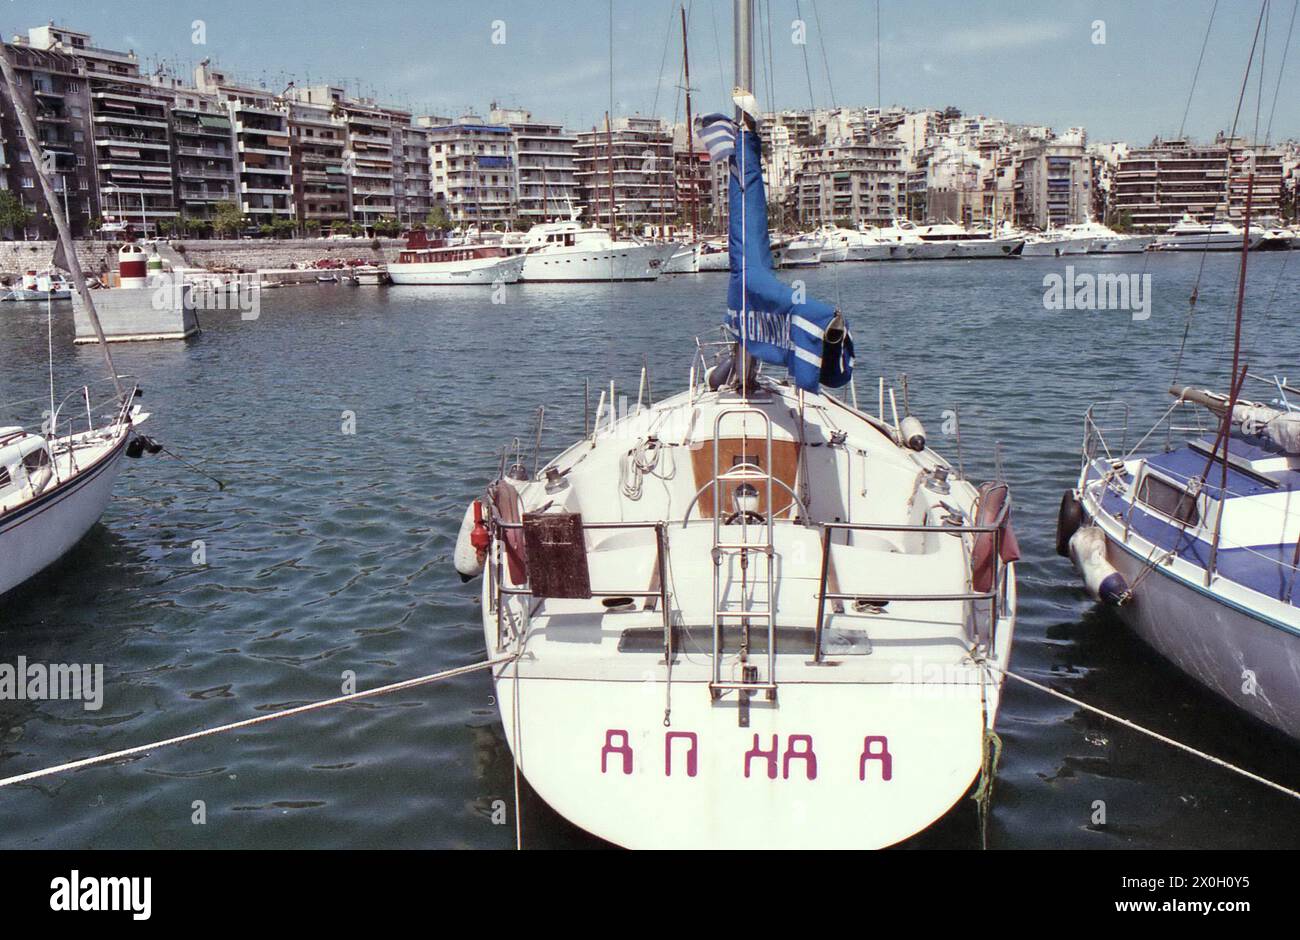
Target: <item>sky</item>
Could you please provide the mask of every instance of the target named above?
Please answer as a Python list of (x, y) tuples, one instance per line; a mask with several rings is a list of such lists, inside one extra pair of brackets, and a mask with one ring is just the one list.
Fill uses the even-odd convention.
[[(682, 119), (680, 4), (688, 6), (693, 108), (698, 113), (728, 109), (732, 77), (731, 0), (376, 0), (321, 2), (302, 0), (148, 0), (108, 3), (97, 0), (12, 0), (0, 6), (0, 27), (8, 37), (49, 21), (90, 32), (96, 46), (137, 51), (144, 69), (163, 63), (187, 73), (203, 57), (249, 83), (278, 91), (288, 83), (332, 83), (426, 115), (485, 114), (491, 102), (530, 109), (536, 119), (558, 121), (577, 131), (602, 122), (613, 96), (613, 112)], [(879, 0), (880, 81), (877, 85), (877, 0), (757, 0), (761, 25), (756, 42), (757, 92), (764, 109), (870, 105), (958, 108), (1020, 123), (1087, 127), (1090, 140), (1140, 143), (1177, 134), (1187, 112), (1185, 132), (1202, 140), (1231, 125), (1263, 0), (1219, 0), (1211, 23), (1212, 0)], [(1267, 29), (1262, 31), (1239, 128), (1249, 135), (1264, 134), (1272, 111), (1271, 139), (1300, 138), (1300, 27), (1286, 43), (1297, 0), (1268, 0)], [(1209, 37), (1198, 81), (1192, 79), (1209, 25)], [(805, 44), (795, 44), (795, 20), (806, 23)], [(194, 43), (199, 20), (205, 43)], [(1258, 91), (1262, 50), (1263, 92)]]

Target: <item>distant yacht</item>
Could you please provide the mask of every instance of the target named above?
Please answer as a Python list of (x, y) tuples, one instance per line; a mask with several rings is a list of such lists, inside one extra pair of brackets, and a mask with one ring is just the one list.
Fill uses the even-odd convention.
[(924, 260), (992, 258), (1015, 256), (1021, 253), (1025, 245), (1025, 239), (1021, 236), (996, 234), (990, 227), (979, 227), (969, 230), (953, 222), (946, 222), (919, 227), (915, 232), (924, 244), (918, 247), (913, 257)]
[(525, 262), (524, 256), (510, 256), (502, 246), (470, 243), (451, 245), (441, 241), (430, 242), (425, 239), (423, 231), (415, 230), (409, 238), (406, 249), (400, 252), (397, 261), (387, 265), (388, 278), (396, 285), (436, 285), (479, 284), (514, 283), (518, 281)]
[(1155, 240), (1154, 235), (1122, 234), (1101, 223), (1090, 219), (1083, 223), (1064, 226), (1062, 231), (1080, 236), (1086, 237), (1090, 240), (1088, 254), (1141, 253), (1149, 249)]
[(913, 260), (925, 244), (917, 234), (916, 226), (910, 221), (894, 219), (889, 226), (875, 229), (875, 237), (887, 244), (890, 252), (890, 260)]
[(882, 261), (891, 259), (893, 242), (883, 234), (881, 229), (864, 225), (861, 225), (858, 230), (851, 233), (849, 239), (847, 261)]
[(730, 254), (725, 240), (716, 242), (704, 242), (700, 244), (696, 262), (698, 272), (713, 271), (730, 271)]
[(813, 235), (820, 237), (822, 241), (821, 262), (826, 263), (838, 263), (850, 260), (850, 247), (857, 233), (852, 230), (843, 228), (832, 224), (827, 224), (818, 229)]
[(781, 268), (806, 267), (817, 266), (822, 262), (825, 249), (825, 237), (819, 232), (798, 235), (785, 244), (779, 251), (776, 267)]
[[(1199, 221), (1188, 213), (1165, 233), (1155, 237), (1154, 248), (1161, 250), (1213, 251), (1227, 251), (1240, 250), (1243, 238), (1242, 228), (1228, 221), (1205, 223)], [(1248, 248), (1255, 249), (1264, 239), (1267, 233), (1251, 229)]]
[(597, 227), (585, 227), (575, 219), (535, 225), (522, 236), (507, 234), (501, 243), (508, 254), (524, 255), (521, 281), (636, 281), (655, 280), (680, 246), (675, 243), (650, 244), (613, 238), (607, 230)]
[(33, 270), (25, 272), (19, 285), (0, 297), (0, 301), (33, 302), (51, 300), (68, 300), (71, 295), (71, 283), (58, 272), (44, 272), (39, 274)]
[(1045, 232), (1037, 233), (1027, 236), (1021, 254), (1026, 257), (1054, 257), (1087, 254), (1090, 250), (1093, 239), (1091, 235), (1072, 230), (1074, 226), (1053, 228)]

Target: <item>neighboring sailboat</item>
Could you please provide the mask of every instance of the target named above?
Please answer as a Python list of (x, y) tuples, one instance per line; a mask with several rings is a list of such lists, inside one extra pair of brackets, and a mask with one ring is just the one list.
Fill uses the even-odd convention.
[(147, 418), (136, 403), (140, 389), (124, 384), (116, 369), (73, 245), (65, 215), (46, 176), (45, 165), (34, 124), (15, 89), (16, 79), (7, 51), (0, 42), (0, 66), (49, 209), (60, 235), (54, 263), (68, 269), (96, 333), (116, 392), (107, 403), (93, 400), (89, 385), (75, 390), (56, 403), (51, 377), (50, 414), (42, 434), (12, 426), (0, 427), (0, 594), (9, 591), (62, 557), (88, 532), (105, 510), (123, 455), (138, 456), (147, 448), (157, 447), (146, 439), (133, 437), (135, 428)]
[[(1129, 450), (1113, 449), (1117, 441), (1128, 441), (1127, 414), (1094, 404), (1086, 415), (1082, 466), (1076, 488), (1063, 495), (1057, 533), (1057, 551), (1072, 559), (1092, 597), (1116, 608), (1119, 616), (1146, 642), (1191, 677), (1235, 705), (1292, 737), (1300, 740), (1300, 522), (1293, 507), (1300, 492), (1300, 410), (1286, 398), (1297, 391), (1275, 380), (1281, 408), (1240, 399), (1246, 372), (1239, 365), (1248, 250), (1259, 240), (1249, 220), (1255, 174), (1248, 175), (1244, 227), (1236, 230), (1237, 250), (1241, 253), (1232, 372), (1228, 394), (1186, 387), (1171, 388), (1177, 400), (1157, 425)], [(1190, 425), (1175, 427), (1175, 416), (1205, 408), (1213, 420), (1205, 430), (1157, 455), (1141, 456), (1137, 450), (1151, 438), (1194, 430)], [(1208, 242), (1203, 251), (1222, 247)]]
[[(1015, 545), (1005, 484), (974, 486), (926, 444), (924, 429), (914, 416), (873, 416), (822, 390), (851, 382), (853, 342), (841, 313), (779, 281), (772, 270), (752, 85), (752, 0), (737, 0), (737, 121), (706, 117), (710, 154), (721, 152), (730, 134), (730, 274), (725, 342), (701, 345), (685, 390), (619, 416), (613, 388), (599, 406), (593, 431), (531, 475), (517, 458), (467, 510), (456, 547), (456, 568), (466, 579), (483, 573), (482, 618), (488, 652), (514, 655), (492, 675), (506, 737), (519, 770), (552, 808), (596, 836), (629, 847), (881, 847), (907, 839), (945, 814), (969, 789), (986, 763), (1015, 625)], [(763, 375), (757, 363), (782, 367), (788, 376)]]

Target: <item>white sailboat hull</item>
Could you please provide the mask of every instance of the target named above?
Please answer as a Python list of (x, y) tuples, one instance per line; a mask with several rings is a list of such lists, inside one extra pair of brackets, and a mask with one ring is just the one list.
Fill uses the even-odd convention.
[[(1135, 587), (1134, 599), (1117, 610), (1121, 619), (1147, 644), (1191, 678), (1229, 702), (1293, 738), (1300, 739), (1300, 687), (1294, 678), (1300, 674), (1300, 618), (1292, 606), (1286, 614), (1290, 620), (1281, 622), (1260, 611), (1253, 612), (1241, 589), (1218, 582), (1214, 591), (1203, 587), (1203, 571), (1180, 558), (1171, 564), (1152, 565), (1147, 561), (1161, 550), (1130, 532), (1128, 547), (1124, 543), (1124, 523), (1100, 511), (1090, 495), (1085, 498), (1085, 516), (1101, 525), (1107, 541), (1106, 559)], [(1236, 591), (1242, 598), (1226, 597), (1224, 590)]]
[[(880, 848), (895, 844), (928, 827), (960, 801), (980, 773), (983, 726), (978, 672), (971, 668), (969, 685), (870, 685), (830, 682), (784, 683), (775, 708), (757, 698), (750, 706), (749, 727), (738, 727), (737, 709), (712, 703), (705, 683), (673, 681), (671, 727), (662, 724), (666, 685), (658, 681), (605, 681), (516, 678), (509, 663), (494, 678), (506, 738), (527, 781), (553, 809), (591, 834), (628, 848), (721, 849)], [(990, 704), (996, 712), (998, 689), (990, 685)]]
[(4, 594), (57, 561), (79, 542), (102, 515), (109, 501), (130, 434), (123, 433), (120, 440), (93, 463), (65, 482), (48, 490), (36, 499), (0, 517), (0, 594)]

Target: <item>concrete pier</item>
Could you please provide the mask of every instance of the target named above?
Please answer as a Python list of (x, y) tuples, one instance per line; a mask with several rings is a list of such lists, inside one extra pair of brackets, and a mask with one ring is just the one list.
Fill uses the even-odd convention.
[[(107, 341), (118, 342), (175, 339), (184, 339), (198, 332), (199, 325), (190, 296), (190, 285), (160, 283), (145, 288), (131, 289), (123, 288), (96, 290), (92, 292), (96, 310)], [(75, 327), (75, 344), (97, 343), (97, 338), (79, 293), (74, 290), (72, 297)]]

